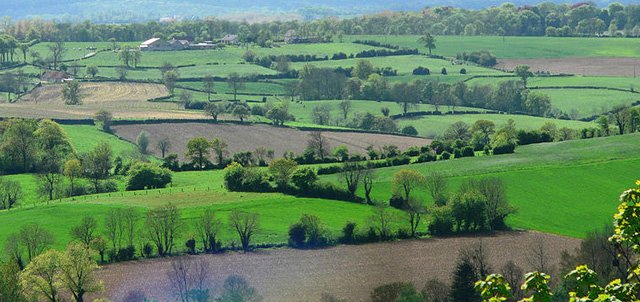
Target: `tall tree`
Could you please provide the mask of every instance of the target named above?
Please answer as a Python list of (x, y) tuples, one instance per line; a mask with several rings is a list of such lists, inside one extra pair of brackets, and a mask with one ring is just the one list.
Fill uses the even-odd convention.
[(216, 157), (218, 165), (223, 165), (225, 162), (225, 158), (228, 153), (228, 144), (223, 140), (219, 138), (214, 138), (211, 142), (211, 148), (213, 151)]
[(83, 156), (81, 160), (85, 176), (91, 180), (94, 186), (95, 193), (100, 193), (100, 182), (110, 176), (111, 170), (113, 163), (112, 156), (113, 158), (113, 152), (110, 145), (105, 142), (99, 144), (92, 150)]
[(519, 65), (515, 67), (514, 73), (519, 77), (520, 77), (523, 82), (524, 89), (525, 88), (527, 88), (528, 79), (533, 76), (533, 74), (530, 70), (530, 67), (527, 65)]
[(419, 42), (423, 43), (424, 46), (428, 48), (429, 52), (429, 55), (432, 55), (432, 50), (435, 49), (436, 49), (436, 38), (429, 33), (427, 33), (419, 39)]
[(62, 277), (62, 283), (72, 295), (76, 302), (84, 302), (86, 294), (102, 291), (103, 287), (102, 282), (98, 279), (97, 272), (99, 268), (96, 262), (92, 257), (92, 253), (89, 248), (81, 244), (76, 244), (72, 243), (65, 249), (64, 254), (60, 262), (60, 269)]
[(58, 64), (63, 58), (67, 50), (65, 44), (62, 40), (58, 40), (54, 42), (47, 46), (51, 55), (51, 60), (53, 64), (53, 69), (57, 69), (58, 68)]
[(209, 155), (209, 151), (211, 147), (211, 143), (206, 138), (201, 137), (197, 138), (194, 138), (188, 141), (187, 148), (186, 157), (190, 159), (195, 164), (197, 164), (198, 169), (203, 169), (208, 160)]
[(230, 224), (237, 233), (240, 238), (241, 243), (244, 253), (250, 251), (250, 246), (251, 238), (255, 233), (258, 229), (258, 214), (254, 213), (242, 212), (238, 210), (233, 210), (229, 216)]
[(169, 204), (149, 211), (148, 210), (145, 221), (145, 228), (151, 241), (155, 244), (160, 256), (170, 255), (172, 253), (174, 245), (174, 239), (177, 237), (181, 227), (180, 213), (178, 208), (174, 205)]
[(66, 105), (81, 105), (82, 103), (82, 96), (80, 90), (80, 83), (77, 81), (68, 81), (64, 88), (62, 93), (64, 101)]
[(214, 81), (213, 77), (209, 75), (208, 75), (203, 78), (203, 90), (206, 94), (207, 92), (207, 99), (210, 103), (211, 99), (211, 95), (214, 91), (215, 82)]
[(234, 101), (237, 101), (237, 95), (239, 90), (244, 89), (245, 85), (245, 79), (241, 77), (238, 73), (234, 72), (230, 74), (229, 74), (227, 78), (227, 83), (229, 87), (232, 91), (234, 96)]

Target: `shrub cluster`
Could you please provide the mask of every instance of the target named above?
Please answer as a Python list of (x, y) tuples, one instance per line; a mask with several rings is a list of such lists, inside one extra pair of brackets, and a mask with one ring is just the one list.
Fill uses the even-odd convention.
[(467, 61), (475, 63), (481, 66), (490, 67), (497, 65), (497, 59), (491, 52), (484, 50), (480, 51), (476, 51), (469, 53), (464, 52), (457, 54), (456, 59)]

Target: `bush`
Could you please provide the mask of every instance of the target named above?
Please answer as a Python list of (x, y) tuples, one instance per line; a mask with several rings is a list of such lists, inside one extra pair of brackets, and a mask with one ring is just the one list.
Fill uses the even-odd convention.
[(435, 236), (439, 236), (448, 235), (453, 233), (453, 223), (452, 212), (450, 208), (446, 206), (442, 207), (436, 207), (430, 210), (431, 216), (431, 220), (428, 225), (428, 229), (430, 234)]
[(451, 158), (451, 154), (449, 152), (445, 151), (444, 150), (441, 154), (441, 160), (447, 160)]
[(418, 134), (418, 132), (415, 127), (411, 126), (412, 125), (408, 125), (404, 127), (403, 127), (401, 131), (401, 133), (405, 134), (406, 135), (417, 136)]
[(152, 256), (153, 251), (153, 247), (152, 244), (151, 244), (147, 242), (147, 243), (144, 244), (142, 252), (144, 257), (148, 258)]
[(317, 173), (318, 175), (322, 175), (333, 174), (338, 173), (342, 171), (342, 167), (340, 166), (325, 166), (327, 167), (322, 167), (318, 168)]
[(406, 165), (410, 163), (411, 159), (407, 156), (405, 155), (401, 155), (388, 159), (387, 161), (391, 163), (392, 166)]
[(129, 261), (133, 259), (134, 259), (135, 253), (135, 248), (134, 246), (130, 246), (128, 247), (119, 249), (116, 256), (117, 261)]
[(343, 243), (347, 244), (356, 242), (357, 238), (356, 237), (356, 230), (357, 224), (354, 222), (347, 222), (343, 228), (342, 229), (342, 237), (340, 238), (340, 242)]
[(185, 247), (187, 248), (187, 252), (191, 254), (195, 254), (195, 251), (196, 243), (195, 239), (191, 238), (192, 239), (188, 239), (185, 243)]
[(505, 144), (497, 146), (493, 149), (493, 154), (496, 155), (503, 154), (507, 154), (514, 153), (516, 145), (514, 144)]
[(467, 70), (465, 68), (461, 68), (463, 69), (460, 69), (460, 74), (464, 74), (463, 75), (467, 74)]
[(461, 153), (462, 157), (474, 157), (475, 155), (474, 149), (472, 147), (468, 146), (467, 146), (463, 148)]
[(417, 147), (410, 147), (402, 153), (403, 155), (407, 156), (411, 156), (411, 157), (420, 155), (420, 149)]
[(414, 286), (410, 283), (395, 282), (397, 283), (393, 283), (380, 286), (374, 289), (370, 297), (372, 302), (378, 302), (399, 301), (397, 300), (403, 292), (408, 291), (415, 290)]
[(171, 171), (165, 168), (162, 168), (150, 163), (136, 163), (129, 168), (126, 190), (139, 190), (148, 189), (163, 188), (172, 181)]
[(416, 163), (420, 163), (436, 161), (437, 159), (438, 158), (434, 155), (430, 153), (423, 153), (417, 158)]
[(355, 202), (361, 202), (363, 198), (354, 197), (350, 192), (343, 188), (335, 185), (331, 183), (318, 183), (306, 190), (297, 190), (296, 195), (304, 197), (329, 199), (346, 201)]
[(289, 230), (289, 241), (292, 246), (298, 248), (305, 247), (309, 247), (313, 248), (326, 246), (332, 243), (329, 233), (321, 223), (317, 216), (303, 214), (299, 222), (292, 224)]
[(224, 169), (224, 183), (227, 190), (239, 192), (267, 192), (272, 191), (272, 189), (265, 177), (264, 173), (259, 170), (244, 167), (239, 164), (234, 162), (232, 163)]
[(311, 168), (307, 167), (298, 168), (292, 175), (291, 178), (292, 183), (298, 188), (302, 190), (307, 190), (315, 185), (318, 179), (316, 172)]
[(462, 157), (462, 150), (458, 148), (455, 148), (453, 151), (454, 158), (456, 158), (457, 159)]
[(443, 75), (447, 75), (447, 70), (444, 66), (441, 71), (442, 76)]
[(393, 195), (392, 195), (389, 201), (390, 206), (399, 209), (405, 209), (407, 204), (406, 201), (400, 196), (395, 194)]
[(255, 105), (251, 107), (251, 115), (258, 116), (264, 116), (265, 114), (265, 110), (263, 106), (259, 105)]
[(306, 239), (306, 233), (304, 227), (301, 223), (298, 222), (291, 225), (288, 232), (289, 238), (289, 245), (296, 248), (300, 248), (304, 246)]
[(421, 67), (418, 67), (413, 70), (413, 75), (430, 75), (430, 70), (428, 68), (419, 66)]

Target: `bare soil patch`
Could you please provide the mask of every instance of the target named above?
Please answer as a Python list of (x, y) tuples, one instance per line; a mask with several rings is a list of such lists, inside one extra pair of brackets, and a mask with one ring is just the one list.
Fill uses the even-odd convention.
[(38, 118), (77, 119), (90, 118), (98, 111), (102, 109), (112, 112), (115, 118), (133, 118), (137, 119), (160, 118), (205, 118), (201, 112), (197, 112), (181, 110), (178, 104), (166, 102), (148, 102), (149, 99), (167, 96), (168, 92), (163, 85), (156, 84), (136, 83), (102, 82), (98, 83), (81, 83), (82, 105), (65, 105), (62, 95), (64, 84), (46, 85), (35, 89), (30, 93), (24, 96), (17, 103), (0, 103), (0, 116), (11, 117)]
[[(171, 142), (170, 153), (176, 153), (180, 156), (184, 155), (185, 147), (189, 139), (197, 137), (204, 137), (209, 139), (220, 138), (226, 141), (229, 146), (228, 150), (230, 154), (238, 152), (251, 151), (261, 147), (274, 150), (276, 158), (282, 156), (284, 152), (291, 151), (297, 154), (302, 153), (307, 145), (309, 132), (290, 128), (277, 127), (266, 125), (253, 125), (192, 123), (166, 123), (162, 124), (149, 124), (119, 125), (113, 127), (117, 135), (134, 143), (140, 132), (147, 131), (150, 135), (150, 151), (159, 156), (160, 152), (156, 146), (158, 141), (163, 138), (168, 138)], [(352, 154), (360, 153), (364, 154), (368, 146), (382, 147), (384, 145), (395, 145), (403, 150), (412, 146), (421, 146), (431, 143), (428, 139), (381, 134), (350, 132), (337, 132), (323, 131), (323, 136), (328, 140), (330, 149), (340, 145), (346, 145)]]
[[(244, 276), (267, 301), (319, 301), (323, 293), (330, 293), (348, 301), (367, 301), (372, 289), (383, 284), (400, 281), (413, 282), (420, 290), (427, 280), (436, 278), (449, 282), (459, 250), (481, 240), (487, 249), (488, 259), (494, 272), (511, 260), (528, 272), (532, 270), (525, 251), (532, 245), (542, 242), (551, 264), (557, 267), (563, 250), (573, 251), (581, 240), (533, 232), (507, 232), (489, 236), (418, 240), (350, 246), (342, 246), (319, 250), (294, 250), (288, 249), (264, 250), (248, 254), (235, 253), (220, 255), (189, 256), (194, 258), (206, 260), (210, 266), (210, 287), (215, 291), (227, 276), (234, 274)], [(106, 296), (113, 301), (121, 301), (129, 291), (142, 291), (147, 297), (163, 301), (174, 301), (167, 276), (171, 264), (171, 258), (131, 262), (105, 266), (100, 274), (105, 284)]]
[(630, 58), (585, 58), (555, 58), (533, 59), (500, 59), (496, 68), (509, 71), (513, 71), (517, 65), (526, 65), (530, 66), (532, 71), (537, 72), (549, 72), (553, 74), (570, 74), (594, 76), (623, 76), (627, 77), (634, 76), (634, 66), (635, 68), (635, 73), (640, 73), (640, 59)]

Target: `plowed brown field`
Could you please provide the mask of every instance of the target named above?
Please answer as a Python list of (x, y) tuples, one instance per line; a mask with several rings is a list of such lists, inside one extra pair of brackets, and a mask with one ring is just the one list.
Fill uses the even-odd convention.
[[(267, 301), (319, 301), (322, 293), (329, 293), (349, 301), (367, 301), (372, 289), (383, 284), (400, 281), (414, 282), (419, 290), (430, 278), (437, 278), (448, 282), (459, 250), (481, 240), (486, 248), (490, 265), (494, 268), (499, 268), (510, 259), (527, 271), (531, 270), (525, 251), (534, 244), (542, 242), (552, 265), (557, 265), (562, 251), (567, 250), (573, 251), (579, 244), (579, 240), (559, 236), (530, 232), (508, 232), (490, 236), (431, 239), (337, 247), (318, 250), (294, 250), (290, 249), (264, 250), (248, 254), (235, 253), (220, 255), (189, 256), (194, 259), (202, 259), (208, 262), (210, 276), (209, 287), (214, 291), (229, 274), (237, 274), (245, 277)], [(99, 274), (105, 283), (106, 295), (113, 301), (121, 301), (131, 291), (142, 291), (147, 297), (163, 301), (177, 301), (172, 295), (167, 276), (172, 259), (158, 259), (107, 265)]]
[(633, 58), (554, 58), (532, 59), (500, 59), (496, 68), (510, 71), (514, 70), (517, 65), (526, 65), (530, 66), (532, 71), (537, 72), (549, 72), (553, 74), (571, 74), (591, 76), (619, 76), (630, 77), (640, 73), (640, 60)]
[[(172, 147), (169, 153), (177, 153), (182, 157), (187, 141), (195, 137), (204, 137), (210, 139), (217, 137), (226, 141), (229, 146), (228, 150), (230, 154), (247, 151), (252, 151), (259, 147), (263, 147), (274, 150), (276, 157), (281, 157), (285, 151), (292, 151), (297, 154), (302, 153), (307, 145), (309, 132), (289, 128), (275, 127), (267, 125), (209, 124), (205, 123), (166, 123), (162, 124), (145, 124), (121, 125), (113, 127), (117, 135), (127, 140), (134, 142), (141, 131), (147, 131), (150, 135), (150, 151), (156, 154), (160, 153), (156, 146), (158, 140), (166, 137), (170, 139)], [(378, 147), (385, 145), (397, 145), (401, 150), (413, 146), (421, 146), (431, 143), (428, 139), (381, 134), (349, 132), (336, 132), (324, 131), (323, 135), (329, 142), (329, 150), (340, 145), (346, 145), (352, 154), (357, 153), (366, 153), (365, 149), (371, 145)]]

